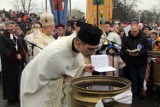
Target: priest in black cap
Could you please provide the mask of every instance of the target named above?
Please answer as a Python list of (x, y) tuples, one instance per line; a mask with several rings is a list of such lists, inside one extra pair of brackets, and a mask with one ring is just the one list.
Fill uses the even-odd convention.
[(70, 102), (71, 104), (70, 97), (70, 81), (74, 78), (80, 77), (85, 72), (93, 72), (94, 67), (90, 64), (84, 64), (83, 57), (83, 56), (88, 57), (94, 53), (98, 46), (102, 32), (100, 29), (90, 24), (85, 23), (81, 21), (81, 26), (79, 31), (76, 36), (68, 36), (64, 38), (58, 40), (50, 44), (41, 51), (26, 67), (23, 71), (21, 81), (21, 107), (50, 107), (48, 106), (57, 107), (71, 107)]

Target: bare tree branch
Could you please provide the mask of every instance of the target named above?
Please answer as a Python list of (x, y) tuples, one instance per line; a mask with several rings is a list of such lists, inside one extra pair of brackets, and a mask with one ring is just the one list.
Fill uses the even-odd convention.
[(28, 8), (28, 12), (32, 11), (37, 8), (35, 7), (38, 7), (38, 3), (37, 5), (36, 1), (30, 0)]
[(27, 0), (20, 0), (21, 6), (22, 4), (23, 11), (26, 11), (25, 7), (26, 3)]
[(37, 8), (38, 4), (37, 5), (36, 0), (13, 0), (13, 2), (11, 2), (11, 3), (15, 9), (15, 10), (19, 11), (20, 10), (27, 11), (29, 13), (35, 9)]

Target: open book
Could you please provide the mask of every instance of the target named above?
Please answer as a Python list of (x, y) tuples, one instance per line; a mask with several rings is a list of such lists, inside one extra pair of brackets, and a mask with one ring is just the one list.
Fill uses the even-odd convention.
[(140, 52), (140, 50), (138, 49), (131, 50), (127, 49), (127, 51), (132, 53), (136, 52)]
[(143, 47), (143, 45), (139, 44), (137, 45), (137, 49), (132, 49), (134, 50), (127, 49), (127, 51), (132, 53), (136, 52), (140, 52), (140, 51)]
[(108, 57), (107, 55), (92, 55), (91, 58), (91, 62), (94, 67), (94, 70), (98, 72), (104, 72), (115, 71), (116, 69), (111, 66), (109, 66)]

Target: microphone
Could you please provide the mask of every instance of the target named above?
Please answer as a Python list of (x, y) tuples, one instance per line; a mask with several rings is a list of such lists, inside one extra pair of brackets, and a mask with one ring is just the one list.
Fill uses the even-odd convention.
[(19, 38), (32, 45), (33, 48), (34, 46), (39, 48), (43, 50), (44, 49), (39, 46), (27, 40), (26, 40), (23, 38), (19, 36), (18, 38)]

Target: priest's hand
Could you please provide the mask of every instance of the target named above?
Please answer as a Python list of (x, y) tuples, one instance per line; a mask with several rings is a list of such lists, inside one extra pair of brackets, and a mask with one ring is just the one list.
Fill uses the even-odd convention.
[(84, 71), (87, 72), (93, 72), (94, 68), (92, 64), (86, 64), (84, 68)]

